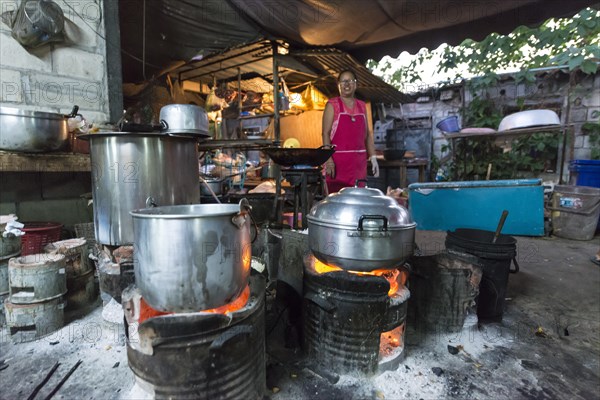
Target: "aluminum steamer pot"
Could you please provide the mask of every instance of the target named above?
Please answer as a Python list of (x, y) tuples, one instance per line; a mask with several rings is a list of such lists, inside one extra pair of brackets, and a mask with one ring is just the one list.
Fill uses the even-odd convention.
[(361, 271), (368, 271), (376, 269), (391, 269), (403, 264), (413, 253), (416, 223), (413, 222), (407, 210), (390, 197), (386, 196), (378, 189), (370, 188), (348, 187), (330, 195), (325, 199), (313, 206), (308, 216), (309, 246), (315, 257), (326, 264), (348, 270)]
[(152, 307), (158, 310), (168, 312), (195, 312), (218, 307), (227, 304), (236, 298), (248, 284), (251, 258), (250, 217), (246, 201), (242, 200), (239, 205), (233, 204), (201, 204), (150, 208), (133, 211), (135, 242), (134, 265), (136, 284), (140, 289), (144, 300)]
[(79, 136), (90, 141), (90, 152), (92, 168), (92, 185), (95, 237), (98, 242), (106, 245), (117, 246), (133, 244), (134, 240), (131, 211), (153, 205), (167, 206), (199, 203), (200, 199), (197, 142), (194, 138), (173, 137), (160, 133), (141, 133), (110, 132), (84, 135)]

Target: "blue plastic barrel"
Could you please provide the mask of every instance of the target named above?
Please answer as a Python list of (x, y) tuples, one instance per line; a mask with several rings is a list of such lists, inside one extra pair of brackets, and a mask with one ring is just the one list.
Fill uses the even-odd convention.
[(584, 186), (600, 188), (600, 160), (571, 160), (569, 165), (570, 177), (570, 183), (579, 186)]

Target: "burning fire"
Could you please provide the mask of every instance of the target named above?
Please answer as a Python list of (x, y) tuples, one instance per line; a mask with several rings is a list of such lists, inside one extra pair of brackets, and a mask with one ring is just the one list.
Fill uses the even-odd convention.
[(381, 333), (380, 340), (380, 350), (379, 352), (380, 358), (388, 357), (393, 355), (397, 349), (401, 351), (404, 345), (403, 339), (403, 335), (405, 327), (404, 323), (394, 329), (390, 331)]
[[(200, 312), (223, 314), (227, 314), (239, 310), (246, 306), (250, 296), (250, 288), (249, 284), (238, 297), (231, 302), (216, 308), (205, 310), (200, 310)], [(163, 315), (171, 314), (173, 313), (164, 312), (157, 310), (148, 305), (142, 297), (140, 303), (140, 308), (139, 323), (141, 323), (147, 319)]]
[(399, 278), (401, 271), (397, 269), (381, 269), (369, 271), (360, 271), (344, 270), (338, 267), (328, 265), (315, 258), (314, 261), (314, 268), (317, 273), (322, 274), (337, 271), (344, 271), (361, 276), (369, 275), (376, 276), (380, 276), (386, 279), (390, 283), (390, 288), (388, 292), (388, 296), (392, 296), (398, 292), (400, 284), (404, 284), (406, 280), (403, 273), (400, 279), (400, 283), (398, 278)]

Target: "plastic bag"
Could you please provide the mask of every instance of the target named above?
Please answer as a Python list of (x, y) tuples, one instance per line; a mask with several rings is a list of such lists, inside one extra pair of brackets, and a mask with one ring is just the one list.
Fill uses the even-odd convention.
[(11, 31), (12, 36), (16, 40), (23, 46), (29, 48), (34, 48), (48, 43), (62, 41), (64, 40), (64, 14), (60, 6), (52, 1), (46, 0), (22, 0), (12, 22)]

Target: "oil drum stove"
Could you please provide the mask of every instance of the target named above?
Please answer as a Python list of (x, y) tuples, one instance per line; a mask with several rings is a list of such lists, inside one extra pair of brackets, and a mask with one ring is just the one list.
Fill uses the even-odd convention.
[(406, 286), (409, 269), (405, 262), (413, 252), (415, 223), (411, 219), (407, 210), (377, 189), (355, 186), (330, 195), (312, 208), (308, 217), (310, 254), (304, 258), (303, 335), (303, 345), (310, 362), (335, 373), (360, 373), (368, 375), (398, 367), (404, 356), (404, 334), (408, 300), (410, 293)]

